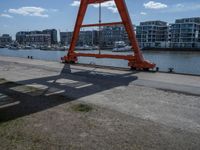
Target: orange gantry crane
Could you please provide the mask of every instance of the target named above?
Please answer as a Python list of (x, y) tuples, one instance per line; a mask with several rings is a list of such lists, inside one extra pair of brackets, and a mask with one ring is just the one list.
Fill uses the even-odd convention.
[[(145, 70), (152, 69), (156, 66), (156, 65), (144, 59), (143, 55), (139, 47), (134, 30), (131, 19), (129, 15), (128, 10), (126, 4), (124, 0), (114, 0), (115, 3), (122, 20), (122, 22), (102, 23), (101, 24), (101, 20), (96, 24), (90, 24), (82, 25), (84, 17), (88, 7), (88, 5), (93, 4), (99, 4), (101, 7), (101, 3), (107, 2), (112, 0), (80, 0), (80, 6), (73, 34), (71, 44), (69, 48), (68, 53), (67, 55), (61, 58), (63, 62), (68, 63), (75, 63), (78, 61), (78, 57), (89, 57), (102, 58), (123, 59), (128, 61), (128, 65), (133, 69)], [(115, 26), (117, 25), (124, 25), (134, 53), (133, 55), (121, 55), (105, 54), (101, 54), (81, 53), (75, 52), (75, 48), (77, 40), (78, 40), (80, 29), (83, 27), (111, 26)]]

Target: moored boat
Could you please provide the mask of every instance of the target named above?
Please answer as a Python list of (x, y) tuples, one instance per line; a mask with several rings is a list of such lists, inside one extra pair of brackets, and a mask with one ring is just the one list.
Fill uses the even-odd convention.
[(113, 52), (124, 52), (131, 51), (131, 48), (133, 47), (126, 45), (124, 41), (117, 41), (116, 43), (115, 41), (114, 47), (112, 51)]

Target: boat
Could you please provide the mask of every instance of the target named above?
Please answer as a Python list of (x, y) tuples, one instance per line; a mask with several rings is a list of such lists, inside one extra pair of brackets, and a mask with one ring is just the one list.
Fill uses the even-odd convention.
[(33, 48), (31, 46), (27, 46), (21, 45), (20, 47), (22, 48), (20, 49), (29, 50)]
[(32, 49), (32, 47), (30, 46), (25, 46), (24, 49)]
[(52, 50), (51, 46), (43, 46), (39, 48), (41, 49), (39, 50)]
[(98, 50), (99, 48), (99, 46), (91, 46), (91, 49), (94, 50)]
[(20, 48), (16, 46), (10, 46), (9, 49), (12, 50), (19, 50)]
[(113, 52), (126, 52), (131, 51), (132, 47), (127, 45), (126, 45), (124, 41), (117, 41), (116, 43), (115, 41), (114, 47), (112, 51)]
[(65, 46), (58, 48), (62, 51), (66, 51), (69, 50), (69, 45)]
[(124, 46), (126, 47), (115, 48), (111, 51), (114, 52), (127, 52), (131, 51), (132, 47), (131, 49), (131, 46)]
[(84, 45), (82, 46), (76, 46), (76, 48), (74, 49), (79, 50), (92, 50), (92, 46)]
[(22, 48), (16, 43), (12, 43), (12, 44), (8, 46), (8, 49), (13, 50), (18, 50)]

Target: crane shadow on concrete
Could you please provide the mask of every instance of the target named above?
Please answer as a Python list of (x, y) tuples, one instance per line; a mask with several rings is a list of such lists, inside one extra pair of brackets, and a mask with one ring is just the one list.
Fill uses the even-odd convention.
[(36, 78), (28, 80), (20, 81), (16, 83), (14, 82), (10, 82), (5, 80), (1, 80), (0, 85), (0, 123), (8, 121), (42, 111), (74, 100), (101, 92), (122, 86), (128, 86), (132, 81), (137, 80), (137, 77), (133, 75), (134, 73), (132, 72), (124, 74), (117, 74), (101, 72), (98, 72), (94, 70), (75, 69), (71, 69), (70, 65), (66, 64), (63, 68), (60, 74), (52, 76), (47, 76), (40, 78)]

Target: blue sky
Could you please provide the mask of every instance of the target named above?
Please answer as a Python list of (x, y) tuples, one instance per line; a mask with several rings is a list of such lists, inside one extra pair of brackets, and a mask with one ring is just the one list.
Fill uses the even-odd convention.
[[(78, 0), (21, 0), (0, 0), (0, 35), (6, 33), (11, 34), (13, 37), (17, 31), (41, 30), (48, 28), (54, 28), (61, 31), (69, 31), (73, 29), (74, 24), (78, 9)], [(157, 0), (153, 1), (149, 0), (125, 0), (127, 4), (133, 23), (137, 25), (142, 21), (153, 20), (159, 20), (166, 21), (170, 23), (174, 22), (175, 18), (194, 17), (200, 17), (200, 0)], [(102, 20), (105, 22), (115, 21), (119, 21), (120, 19), (115, 7), (115, 5), (111, 2), (110, 2), (103, 5), (103, 11)], [(89, 7), (84, 22), (87, 23), (94, 23), (98, 22), (98, 10), (95, 5)]]

